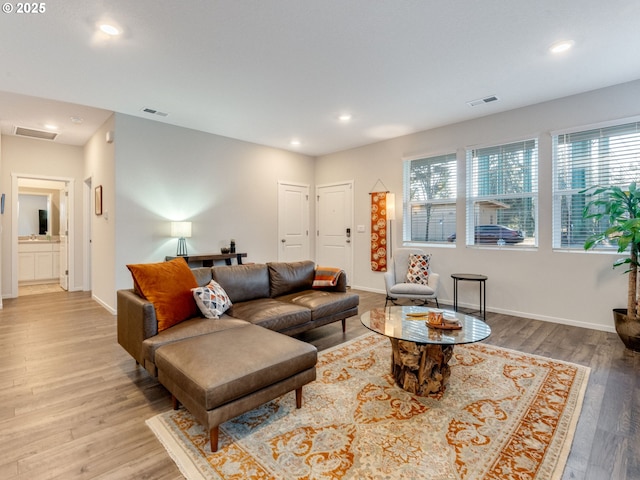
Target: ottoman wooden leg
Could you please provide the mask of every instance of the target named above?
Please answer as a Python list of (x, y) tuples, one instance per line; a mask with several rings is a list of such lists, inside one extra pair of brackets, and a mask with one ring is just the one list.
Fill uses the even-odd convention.
[(210, 447), (212, 452), (217, 452), (218, 448), (218, 444), (219, 428), (220, 427), (216, 426), (210, 429)]
[(178, 410), (180, 407), (180, 403), (178, 399), (172, 394), (172, 402), (173, 410)]

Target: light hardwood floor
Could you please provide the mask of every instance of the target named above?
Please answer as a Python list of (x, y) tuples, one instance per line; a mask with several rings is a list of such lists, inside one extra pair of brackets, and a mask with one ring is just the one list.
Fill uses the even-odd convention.
[[(116, 342), (116, 319), (91, 299), (87, 292), (33, 295), (6, 300), (0, 314), (0, 479), (182, 479), (178, 469), (146, 425), (145, 420), (172, 407), (168, 392), (134, 362)], [(504, 347), (586, 365), (592, 368), (581, 417), (563, 479), (616, 480), (640, 479), (640, 355), (627, 350), (614, 334), (489, 313), (486, 319), (494, 331), (486, 342)], [(366, 332), (356, 316), (347, 320), (347, 332), (343, 335), (339, 322), (304, 333), (298, 338), (311, 342), (321, 350), (354, 338)], [(384, 305), (384, 295), (358, 291), (361, 296), (360, 312)]]

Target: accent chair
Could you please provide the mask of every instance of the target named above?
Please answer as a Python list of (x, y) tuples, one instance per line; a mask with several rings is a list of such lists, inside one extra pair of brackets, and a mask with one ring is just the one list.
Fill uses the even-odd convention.
[[(439, 279), (439, 274), (432, 272), (429, 265), (430, 255), (420, 249), (414, 248), (399, 248), (394, 251), (391, 260), (388, 264), (388, 270), (384, 274), (386, 294), (385, 308), (390, 300), (393, 304), (398, 298), (405, 298), (415, 301), (420, 301), (424, 305), (430, 300), (434, 300), (439, 309), (437, 294)], [(414, 261), (410, 267), (410, 255), (419, 255), (419, 257), (413, 257)]]

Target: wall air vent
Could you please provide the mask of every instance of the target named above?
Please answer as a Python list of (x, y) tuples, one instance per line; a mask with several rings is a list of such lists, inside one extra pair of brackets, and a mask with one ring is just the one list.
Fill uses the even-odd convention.
[(15, 135), (20, 136), (47, 140), (54, 141), (59, 134), (55, 132), (36, 130), (32, 129), (23, 127), (16, 126), (14, 132)]
[(468, 106), (473, 107), (497, 101), (500, 99), (496, 96), (492, 95), (483, 98), (467, 102)]
[(146, 107), (142, 109), (143, 112), (149, 114), (164, 117), (166, 117), (170, 114), (163, 112), (162, 112), (152, 108), (150, 108)]

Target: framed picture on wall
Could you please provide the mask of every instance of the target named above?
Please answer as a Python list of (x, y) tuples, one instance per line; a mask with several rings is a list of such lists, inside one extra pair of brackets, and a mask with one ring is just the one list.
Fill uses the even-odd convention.
[(102, 215), (102, 186), (100, 185), (95, 188), (95, 214), (98, 215)]

